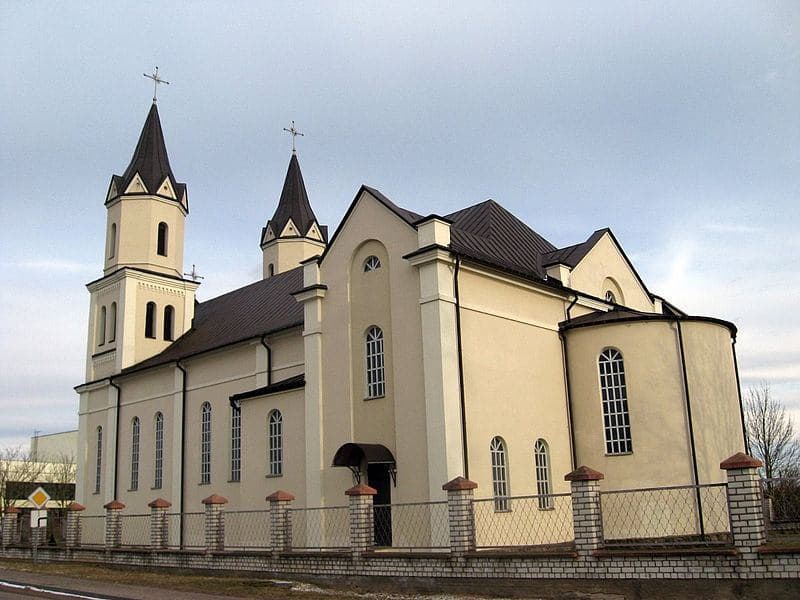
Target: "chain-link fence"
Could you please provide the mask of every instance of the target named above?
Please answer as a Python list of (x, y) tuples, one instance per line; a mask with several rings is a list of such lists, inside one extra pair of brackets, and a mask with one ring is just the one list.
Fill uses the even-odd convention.
[(728, 509), (726, 483), (619, 490), (601, 492), (601, 505), (604, 543), (612, 545), (658, 545), (697, 544), (708, 545), (730, 543), (730, 523)]
[(170, 513), (166, 515), (167, 523), (167, 547), (171, 548), (194, 549), (202, 549), (206, 547), (205, 532), (205, 512), (196, 512), (194, 513)]
[(267, 550), (271, 548), (271, 514), (269, 510), (253, 510), (249, 511), (225, 511), (224, 515), (225, 523), (225, 550)]
[(503, 497), (499, 503), (497, 498), (475, 499), (473, 505), (475, 521), (476, 547), (480, 549), (515, 547), (554, 546), (572, 543), (574, 538), (571, 495), (567, 493), (511, 497)]
[(374, 520), (374, 546), (410, 550), (432, 550), (449, 548), (449, 531), (448, 508), (446, 501), (420, 503), (402, 503), (387, 505), (377, 505), (373, 506)]
[(324, 550), (349, 548), (349, 510), (345, 505), (338, 507), (310, 508), (296, 508), (290, 509), (292, 528), (292, 548), (308, 550)]
[(787, 535), (800, 534), (800, 477), (792, 478), (776, 478), (764, 479), (762, 482), (765, 522), (770, 535), (778, 534)]
[(150, 514), (135, 514), (131, 515), (120, 515), (121, 531), (121, 545), (124, 547), (146, 547), (150, 545)]
[(105, 524), (106, 520), (105, 515), (83, 516), (80, 517), (81, 528), (80, 545), (89, 547), (104, 546), (105, 542)]

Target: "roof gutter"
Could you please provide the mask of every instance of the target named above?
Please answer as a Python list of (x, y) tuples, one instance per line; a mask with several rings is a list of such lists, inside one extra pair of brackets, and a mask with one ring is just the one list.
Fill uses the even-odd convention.
[(735, 335), (732, 335), (732, 352), (739, 404), (741, 421), (745, 450), (746, 454), (750, 455), (750, 445), (746, 425), (741, 388), (739, 370), (736, 349), (736, 343), (737, 339)]
[(267, 353), (267, 365), (266, 369), (267, 383), (268, 386), (272, 384), (272, 352), (270, 346), (265, 343), (267, 335), (265, 334), (261, 336), (260, 341), (261, 345), (264, 347)]
[(462, 452), (464, 477), (469, 480), (469, 466), (468, 443), (466, 421), (466, 416), (465, 393), (461, 317), (459, 278), (461, 259), (459, 254), (455, 252), (454, 286), (456, 330), (458, 365), (459, 387), (459, 393), (461, 420), (461, 433), (463, 453)]
[[(564, 331), (559, 329), (559, 338), (561, 342), (563, 366), (564, 370), (565, 393), (566, 397), (567, 421), (569, 433), (570, 457), (572, 469), (575, 470), (577, 466), (575, 451), (575, 438), (574, 425), (572, 415), (573, 410), (572, 405), (568, 352), (567, 339)], [(579, 299), (576, 293), (566, 310), (567, 323), (571, 320), (571, 316), (570, 312)]]

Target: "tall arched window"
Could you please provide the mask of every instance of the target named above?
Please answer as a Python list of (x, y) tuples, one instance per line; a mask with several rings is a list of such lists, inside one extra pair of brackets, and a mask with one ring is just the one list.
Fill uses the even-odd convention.
[(598, 361), (602, 399), (606, 453), (610, 455), (632, 453), (632, 443), (623, 358), (621, 353), (617, 349), (607, 348), (601, 354)]
[(145, 325), (145, 338), (156, 338), (155, 331), (156, 307), (155, 302), (148, 302), (146, 306)]
[(112, 302), (110, 306), (109, 319), (109, 342), (115, 341), (116, 334), (117, 316), (117, 306), (116, 302)]
[(161, 222), (158, 224), (157, 245), (157, 251), (158, 255), (163, 256), (167, 256), (168, 244), (168, 226), (165, 222)]
[(269, 413), (268, 422), (268, 453), (269, 475), (274, 476), (282, 475), (283, 454), (282, 416), (279, 410), (274, 410)]
[(366, 336), (366, 372), (367, 394), (368, 399), (381, 397), (385, 395), (384, 352), (384, 338), (382, 330), (378, 326), (373, 326), (368, 329)]
[(492, 439), (490, 446), (495, 511), (506, 511), (510, 510), (509, 496), (509, 487), (506, 452), (506, 446), (503, 439), (498, 436)]
[(543, 439), (538, 439), (534, 446), (535, 471), (536, 475), (538, 502), (539, 509), (553, 509), (553, 498), (549, 495), (552, 493), (549, 448), (547, 442)]
[(154, 425), (155, 430), (154, 469), (154, 489), (161, 489), (163, 482), (163, 458), (164, 436), (164, 418), (162, 412), (157, 412), (155, 416)]
[(163, 339), (167, 341), (172, 341), (174, 338), (174, 306), (169, 305), (164, 308), (163, 335)]
[(107, 253), (109, 259), (115, 256), (116, 243), (117, 233), (117, 227), (115, 223), (112, 223), (109, 234), (109, 240), (108, 255)]
[(274, 276), (274, 264), (270, 263), (268, 266), (268, 277), (270, 277)]
[(100, 307), (100, 313), (98, 318), (97, 327), (97, 345), (101, 346), (105, 343), (106, 335), (106, 327), (107, 311), (105, 306)]
[(200, 449), (201, 453), (201, 484), (210, 484), (211, 480), (211, 406), (209, 402), (203, 402), (201, 409), (201, 445)]
[(101, 487), (102, 465), (103, 432), (101, 426), (96, 427), (96, 461), (95, 484), (94, 493), (100, 493)]
[(230, 477), (231, 481), (238, 482), (241, 478), (241, 409), (238, 404), (231, 406), (231, 472)]
[(130, 490), (134, 491), (138, 489), (139, 470), (140, 442), (140, 421), (138, 417), (134, 417), (132, 421), (131, 430), (131, 475)]

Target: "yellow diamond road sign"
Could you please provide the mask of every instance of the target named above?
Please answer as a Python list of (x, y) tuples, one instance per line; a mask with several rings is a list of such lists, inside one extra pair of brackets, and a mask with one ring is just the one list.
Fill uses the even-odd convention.
[(28, 500), (38, 509), (44, 508), (46, 504), (50, 499), (50, 495), (40, 486), (28, 496)]

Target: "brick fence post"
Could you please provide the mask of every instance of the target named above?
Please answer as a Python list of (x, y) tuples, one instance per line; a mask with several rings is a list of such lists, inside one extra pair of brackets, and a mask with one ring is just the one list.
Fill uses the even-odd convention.
[(167, 516), (167, 510), (171, 507), (171, 503), (161, 498), (156, 499), (147, 505), (151, 509), (150, 516), (150, 546), (152, 550), (165, 549), (168, 545), (168, 540), (169, 532)]
[(114, 500), (104, 505), (106, 511), (105, 528), (105, 546), (106, 550), (113, 548), (117, 548), (121, 546), (122, 536), (122, 529), (121, 512), (125, 507), (124, 503)]
[(766, 531), (764, 519), (761, 481), (757, 470), (763, 466), (762, 462), (743, 453), (738, 453), (720, 463), (720, 468), (727, 471), (727, 485), (728, 505), (732, 537), (734, 546), (738, 549), (745, 560), (757, 558), (756, 549), (766, 541)]
[(345, 491), (345, 493), (349, 498), (349, 521), (351, 553), (354, 559), (360, 559), (363, 553), (374, 547), (374, 522), (373, 497), (378, 493), (375, 489), (364, 484), (360, 484)]
[(224, 528), (224, 506), (229, 501), (225, 498), (215, 494), (201, 500), (205, 507), (205, 549), (206, 553), (224, 550), (225, 535)]
[(442, 486), (443, 490), (447, 492), (447, 499), (450, 549), (451, 557), (462, 558), (466, 553), (474, 551), (476, 547), (476, 537), (473, 498), (477, 484), (463, 477), (459, 476)]
[(292, 546), (292, 535), (291, 504), (295, 497), (289, 492), (279, 490), (266, 497), (266, 501), (270, 502), (270, 523), (271, 549), (274, 557), (277, 558), (281, 553), (290, 551)]
[(71, 502), (67, 507), (66, 521), (65, 542), (67, 549), (71, 550), (81, 545), (81, 512), (85, 510), (84, 506), (76, 502)]
[(587, 560), (603, 544), (602, 521), (599, 486), (599, 480), (605, 478), (603, 474), (588, 467), (582, 466), (565, 476), (565, 480), (570, 482), (575, 546), (580, 560)]
[(19, 536), (19, 519), (20, 509), (12, 506), (7, 508), (2, 517), (2, 544), (3, 548), (9, 546), (18, 542)]

